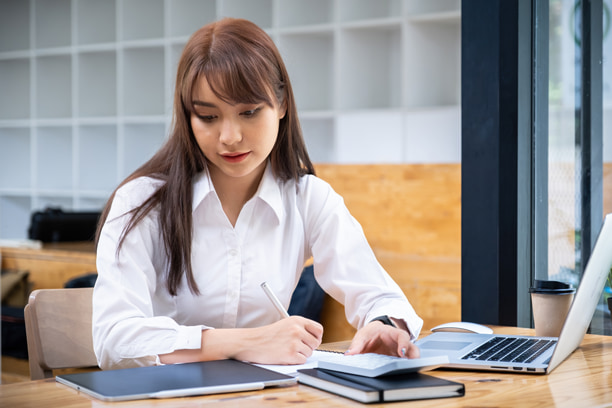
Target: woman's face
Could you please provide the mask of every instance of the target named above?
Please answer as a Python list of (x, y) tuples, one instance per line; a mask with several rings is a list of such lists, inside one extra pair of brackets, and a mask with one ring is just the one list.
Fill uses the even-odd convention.
[(190, 117), (191, 126), (197, 142), (208, 162), (208, 167), (213, 181), (218, 177), (250, 178), (254, 181), (259, 179), (265, 168), (266, 161), (277, 139), (280, 119), (285, 116), (285, 109), (278, 106), (270, 107), (264, 102), (253, 104), (245, 104), (241, 103), (229, 104), (218, 98), (212, 91), (206, 78), (202, 77), (195, 86), (193, 94), (193, 101), (194, 111)]

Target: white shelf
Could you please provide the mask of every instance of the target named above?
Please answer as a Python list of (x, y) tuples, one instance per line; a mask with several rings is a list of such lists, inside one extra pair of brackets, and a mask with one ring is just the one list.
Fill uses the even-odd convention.
[(79, 126), (78, 131), (79, 143), (77, 156), (78, 168), (78, 174), (76, 186), (79, 190), (87, 190), (112, 191), (118, 182), (117, 167), (117, 126), (105, 125), (103, 126)]
[(328, 33), (284, 35), (280, 36), (278, 43), (279, 48), (291, 79), (297, 106), (299, 110), (328, 110), (333, 108), (334, 39), (333, 32)]
[(311, 160), (317, 163), (329, 163), (336, 162), (335, 151), (336, 153), (334, 134), (334, 122), (333, 118), (307, 119), (302, 118), (301, 123), (305, 141)]
[(378, 111), (365, 111), (340, 114), (337, 119), (337, 128), (336, 143), (337, 147), (336, 156), (337, 162), (345, 164), (364, 163), (374, 164), (379, 163), (403, 163), (403, 123), (401, 111), (380, 110)]
[(147, 161), (162, 145), (165, 140), (166, 130), (166, 126), (163, 124), (125, 124), (122, 133), (124, 135), (123, 148), (122, 170), (120, 176), (120, 180), (126, 177), (130, 174), (141, 164)]
[(117, 183), (152, 156), (167, 138), (171, 121), (176, 67), (184, 46), (193, 32), (203, 25), (225, 16), (247, 18), (265, 29), (277, 44), (289, 71), (307, 147), (314, 163), (399, 163), (460, 162), (460, 0), (27, 0), (4, 0), (0, 2), (0, 238), (25, 239), (30, 213), (50, 205), (77, 210), (100, 210)]
[(30, 2), (21, 0), (6, 0), (2, 3), (0, 15), (0, 52), (4, 52), (24, 50), (30, 48)]
[(30, 80), (30, 59), (19, 58), (12, 60), (0, 60), (0, 97), (0, 119), (24, 119), (30, 117), (30, 91), (31, 87)]
[(268, 29), (273, 27), (273, 7), (275, 3), (281, 2), (284, 0), (219, 0), (218, 17), (231, 17), (248, 19), (264, 29)]
[(401, 25), (388, 27), (357, 29), (346, 29), (340, 33), (338, 50), (339, 58), (339, 86), (338, 93), (340, 109), (363, 109), (396, 108), (401, 106), (402, 89), (401, 60)]
[(3, 194), (5, 195), (0, 195), (0, 231), (3, 237), (19, 238), (23, 238), (27, 237), (27, 228), (29, 225), (32, 206), (32, 199), (28, 196), (14, 196)]
[(121, 40), (125, 41), (156, 38), (164, 38), (164, 0), (130, 0), (121, 2), (122, 8), (120, 15), (122, 16), (121, 27)]
[(73, 158), (72, 127), (61, 127), (41, 127), (36, 129), (37, 141), (35, 151), (36, 177), (37, 183), (35, 187), (40, 190), (71, 190), (73, 178)]
[(137, 48), (133, 49), (126, 49), (123, 54), (124, 66), (123, 76), (124, 80), (123, 111), (119, 114), (128, 115), (163, 115), (165, 112), (164, 100), (165, 94), (163, 85), (164, 83), (164, 48)]
[(278, 27), (292, 27), (309, 26), (330, 23), (333, 21), (333, 2), (326, 0), (310, 0), (306, 2), (302, 0), (283, 0), (278, 3), (278, 14), (279, 16)]
[(403, 14), (402, 9), (402, 0), (379, 0), (375, 1), (367, 0), (339, 0), (339, 21), (346, 21), (374, 20), (400, 16)]
[(36, 93), (35, 97), (36, 113), (36, 117), (41, 118), (64, 118), (72, 116), (72, 65), (70, 56), (44, 56), (36, 58), (35, 62), (37, 75), (36, 80)]
[(71, 0), (38, 0), (34, 2), (35, 6), (35, 47), (40, 49), (45, 48), (66, 47), (71, 45)]
[(0, 188), (9, 190), (12, 189), (27, 189), (31, 187), (31, 162), (30, 157), (31, 145), (30, 128), (18, 128), (0, 128), (0, 158)]
[(87, 52), (78, 54), (78, 117), (95, 117), (116, 116), (117, 112), (116, 105), (117, 96), (116, 77), (116, 52), (107, 51), (105, 52)]
[(85, 0), (73, 1), (76, 9), (76, 44), (80, 45), (87, 44), (112, 43), (116, 41), (117, 24), (116, 19), (117, 15), (115, 1)]
[(171, 37), (180, 37), (184, 36), (189, 37), (199, 28), (208, 23), (215, 21), (217, 16), (217, 8), (215, 0), (169, 0), (169, 26), (166, 32)]

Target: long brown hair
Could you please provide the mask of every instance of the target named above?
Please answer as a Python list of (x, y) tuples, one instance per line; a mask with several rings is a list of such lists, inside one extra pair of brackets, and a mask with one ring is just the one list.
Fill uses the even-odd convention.
[(118, 243), (116, 255), (117, 257), (127, 234), (154, 209), (159, 209), (159, 227), (169, 261), (166, 283), (169, 293), (175, 296), (184, 273), (192, 293), (200, 294), (191, 267), (193, 177), (205, 169), (206, 160), (195, 139), (190, 123), (190, 116), (193, 111), (192, 96), (194, 86), (200, 78), (205, 78), (218, 98), (234, 103), (266, 103), (273, 107), (272, 97), (276, 97), (276, 104), (286, 106), (286, 115), (280, 120), (278, 137), (269, 157), (274, 174), (282, 180), (298, 179), (305, 174), (315, 174), (314, 169), (307, 152), (300, 127), (292, 89), (286, 69), (279, 52), (271, 38), (261, 29), (249, 21), (227, 18), (204, 26), (193, 34), (184, 48), (178, 66), (174, 99), (173, 124), (169, 139), (154, 156), (124, 180), (112, 194), (101, 215), (96, 237), (97, 242), (117, 189), (137, 177), (149, 176), (164, 181), (160, 188), (141, 205), (130, 211), (131, 217), (124, 230)]

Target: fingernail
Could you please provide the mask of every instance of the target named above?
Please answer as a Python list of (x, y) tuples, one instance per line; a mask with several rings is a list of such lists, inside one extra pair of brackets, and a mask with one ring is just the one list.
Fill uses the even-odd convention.
[(404, 357), (406, 356), (406, 348), (403, 348), (401, 349), (402, 357)]

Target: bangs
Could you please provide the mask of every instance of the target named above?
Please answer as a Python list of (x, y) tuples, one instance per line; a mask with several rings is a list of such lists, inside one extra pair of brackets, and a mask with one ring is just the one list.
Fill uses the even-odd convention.
[[(231, 105), (240, 104), (255, 104), (263, 102), (272, 107), (277, 103), (282, 104), (282, 85), (278, 69), (270, 64), (266, 57), (247, 49), (237, 48), (234, 43), (233, 48), (223, 47), (221, 39), (216, 39), (207, 56), (199, 67), (195, 63), (190, 74), (192, 81), (185, 81), (185, 85), (191, 83), (194, 87), (198, 86), (201, 79), (206, 79), (212, 91), (218, 98)], [(193, 89), (186, 90), (185, 95), (184, 105), (193, 112)]]

